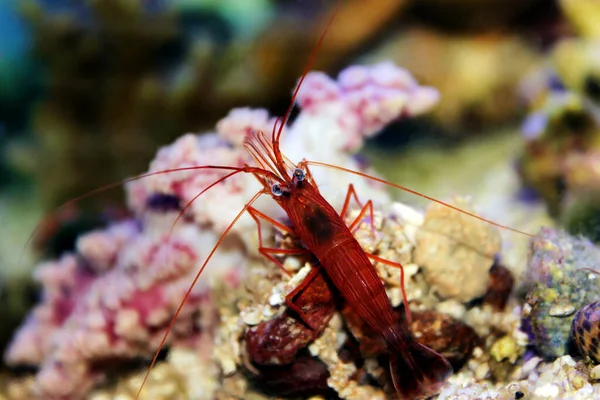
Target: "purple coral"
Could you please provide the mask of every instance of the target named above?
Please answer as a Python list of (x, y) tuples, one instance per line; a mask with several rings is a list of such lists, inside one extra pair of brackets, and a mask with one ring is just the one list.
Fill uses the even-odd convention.
[(409, 72), (389, 62), (384, 62), (371, 66), (351, 66), (340, 72), (337, 81), (322, 73), (309, 73), (297, 97), (297, 102), (303, 111), (297, 124), (302, 126), (302, 118), (327, 118), (335, 122), (337, 134), (327, 134), (327, 138), (336, 139), (336, 143), (327, 143), (330, 145), (348, 152), (356, 152), (363, 146), (364, 138), (372, 136), (381, 130), (384, 126), (397, 119), (419, 115), (431, 109), (439, 101), (439, 94), (436, 89), (419, 85)]
[[(181, 221), (171, 233), (172, 223), (179, 210), (195, 198), (198, 193), (230, 171), (208, 169), (156, 175), (127, 184), (128, 202), (137, 219), (85, 235), (79, 239), (76, 253), (39, 266), (35, 275), (43, 287), (43, 299), (17, 333), (6, 355), (7, 363), (40, 365), (35, 387), (42, 398), (81, 398), (105, 373), (97, 366), (104, 361), (149, 356), (156, 350), (168, 324), (194, 277), (221, 233), (260, 186), (252, 177), (238, 175), (221, 182), (190, 205)], [(437, 91), (419, 86), (406, 71), (385, 62), (373, 67), (352, 67), (341, 73), (337, 82), (319, 73), (308, 74), (297, 100), (303, 111), (295, 121), (283, 131), (281, 147), (288, 157), (297, 162), (304, 158), (321, 161), (354, 169), (362, 167), (352, 155), (362, 146), (364, 139), (395, 119), (423, 112), (437, 101)], [(264, 110), (236, 109), (218, 123), (216, 133), (199, 136), (187, 134), (160, 150), (150, 166), (149, 172), (200, 165), (223, 165), (240, 167), (253, 161), (241, 145), (248, 132), (262, 130), (270, 134), (275, 120)], [(245, 250), (256, 251), (255, 223), (249, 217), (240, 219), (234, 230), (244, 242), (217, 252), (212, 263), (219, 268), (207, 269), (182, 310), (169, 341), (173, 346), (185, 338), (186, 344), (198, 331), (210, 332), (211, 326), (199, 327), (197, 315), (199, 308), (211, 313), (211, 288), (218, 282), (225, 282), (233, 287), (237, 285), (247, 260)], [(340, 205), (349, 183), (353, 182), (359, 192), (368, 193), (374, 201), (388, 199), (384, 190), (366, 190), (369, 184), (336, 170), (316, 169), (312, 172), (323, 194), (335, 205)], [(256, 204), (275, 217), (282, 214), (271, 201)]]

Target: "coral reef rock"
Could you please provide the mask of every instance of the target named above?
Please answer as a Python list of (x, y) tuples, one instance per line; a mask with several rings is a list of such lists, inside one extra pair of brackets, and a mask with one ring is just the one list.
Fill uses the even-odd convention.
[(546, 359), (552, 359), (567, 354), (567, 347), (573, 319), (577, 310), (594, 301), (600, 299), (600, 285), (595, 272), (600, 262), (600, 250), (585, 238), (578, 238), (544, 227), (531, 241), (527, 278), (530, 286), (523, 311), (523, 316), (531, 328), (532, 338), (538, 352)]
[[(415, 253), (415, 262), (425, 268), (425, 278), (437, 294), (444, 298), (452, 298), (463, 302), (467, 302), (484, 295), (490, 283), (489, 271), (494, 262), (494, 256), (501, 250), (501, 240), (497, 229), (484, 222), (453, 210), (440, 204), (432, 203), (427, 209), (423, 226), (418, 232)], [(452, 204), (463, 209), (468, 208), (467, 201), (457, 200)], [(474, 242), (478, 244), (473, 247)]]

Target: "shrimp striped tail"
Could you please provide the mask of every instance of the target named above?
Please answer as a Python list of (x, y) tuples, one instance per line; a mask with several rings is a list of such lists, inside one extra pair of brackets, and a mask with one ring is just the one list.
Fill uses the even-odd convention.
[(390, 343), (390, 371), (396, 391), (400, 399), (420, 399), (427, 398), (436, 394), (441, 390), (445, 383), (446, 378), (452, 374), (452, 368), (448, 361), (441, 355), (425, 346), (411, 339), (408, 343), (404, 344), (404, 348), (399, 349), (397, 344)]

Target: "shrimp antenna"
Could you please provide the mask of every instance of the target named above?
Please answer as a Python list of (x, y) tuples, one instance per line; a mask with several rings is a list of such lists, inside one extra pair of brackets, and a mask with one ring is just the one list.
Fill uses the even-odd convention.
[(251, 155), (257, 164), (257, 165), (266, 170), (277, 172), (279, 172), (276, 166), (277, 161), (273, 154), (272, 147), (268, 147), (268, 142), (263, 132), (259, 131), (260, 132), (253, 132), (248, 136), (244, 140), (243, 146)]
[[(274, 152), (277, 162), (277, 166), (281, 174), (285, 176), (286, 172), (283, 166), (284, 164), (279, 145), (279, 141), (283, 130), (290, 117), (292, 111), (295, 105), (295, 102), (302, 85), (308, 73), (312, 67), (323, 42), (335, 19), (342, 5), (342, 1), (338, 0), (335, 9), (326, 26), (305, 67), (302, 75), (294, 91), (289, 105), (287, 110), (280, 122), (279, 128), (276, 130), (274, 125), (272, 140), (274, 148)], [(278, 118), (275, 123), (275, 126), (277, 124)]]
[(497, 227), (503, 229), (524, 235), (532, 238), (534, 235), (493, 221), (480, 216), (476, 214), (462, 209), (458, 207), (406, 187), (392, 183), (380, 178), (357, 171), (350, 169), (322, 162), (315, 161), (303, 160), (301, 164), (326, 167), (352, 174), (378, 182), (404, 191), (450, 208), (461, 213), (472, 217)]
[(188, 202), (182, 209), (177, 216), (173, 222), (168, 236), (170, 238), (174, 230), (177, 223), (183, 216), (185, 212), (193, 203), (197, 199), (203, 194), (210, 189), (218, 184), (239, 173), (244, 171), (240, 169), (239, 171), (235, 171), (228, 174), (220, 178), (205, 188), (197, 194), (190, 200)]
[(205, 268), (208, 263), (212, 258), (218, 248), (222, 243), (226, 236), (241, 217), (248, 209), (265, 191), (261, 190), (254, 195), (245, 205), (227, 227), (220, 237), (200, 268), (191, 284), (185, 294), (178, 307), (165, 332), (157, 350), (154, 355), (151, 363), (136, 394), (135, 399), (138, 400), (141, 393), (149, 377), (150, 373), (157, 361), (160, 353), (165, 344), (169, 334), (170, 334), (178, 316)]
[[(245, 166), (245, 167), (222, 166), (214, 165), (207, 165), (205, 166), (193, 166), (167, 169), (159, 171), (151, 172), (138, 175), (113, 182), (87, 192), (64, 203), (57, 207), (54, 211), (59, 211), (73, 205), (82, 200), (122, 185), (135, 181), (153, 176), (178, 172), (192, 171), (204, 169), (222, 170), (240, 172), (256, 173), (260, 175), (274, 179), (279, 179), (276, 175), (269, 171), (258, 168)], [(44, 222), (39, 222), (34, 228), (21, 249), (18, 260), (22, 260), (25, 250), (29, 245)], [(225, 179), (219, 179), (219, 183)], [(230, 174), (230, 176), (235, 174)]]
[(587, 267), (583, 267), (576, 270), (577, 271), (584, 271), (590, 273), (592, 273), (596, 275), (600, 275), (600, 271), (596, 270), (592, 268)]
[[(269, 171), (258, 168), (246, 166), (234, 171), (218, 179), (205, 188), (197, 194), (190, 200), (186, 204), (179, 213), (173, 222), (168, 236), (169, 237), (171, 236), (177, 223), (183, 216), (185, 212), (196, 200), (213, 187), (235, 175), (243, 172), (247, 173), (251, 173), (260, 179), (260, 176), (269, 178), (273, 179)], [(276, 180), (278, 178), (275, 176)]]
[[(291, 174), (295, 166), (284, 154), (280, 153), (281, 157), (280, 159), (284, 165), (280, 167), (275, 156), (274, 144), (268, 139), (264, 132), (259, 131), (257, 132), (253, 132), (244, 139), (244, 147), (251, 155), (255, 161), (260, 167), (273, 173), (282, 175), (280, 180), (282, 182), (290, 179), (288, 174)], [(283, 175), (281, 171), (287, 171)]]

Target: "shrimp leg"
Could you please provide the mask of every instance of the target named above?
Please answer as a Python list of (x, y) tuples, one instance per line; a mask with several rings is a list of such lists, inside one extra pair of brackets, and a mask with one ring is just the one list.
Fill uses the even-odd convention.
[[(405, 279), (404, 268), (401, 264), (380, 257), (366, 251), (367, 256), (372, 260), (400, 269), (400, 286), (407, 320), (410, 324), (412, 317), (409, 306), (405, 286)], [(362, 208), (359, 214), (349, 226), (349, 230), (354, 233), (358, 225), (368, 210), (370, 215), (371, 229), (373, 236), (375, 237), (374, 217), (373, 204), (372, 200), (368, 200)], [(361, 204), (355, 191), (354, 186), (350, 183), (344, 206), (345, 209), (352, 195), (359, 205)], [(341, 214), (343, 219), (344, 214)]]
[(359, 207), (363, 208), (363, 205), (358, 196), (355, 189), (354, 185), (350, 182), (344, 203), (342, 209), (339, 214), (342, 218), (345, 218), (348, 211), (349, 205), (352, 197), (355, 200)]
[(371, 229), (371, 233), (374, 239), (376, 236), (374, 222), (374, 214), (373, 203), (370, 199), (361, 210), (357, 217), (355, 219), (348, 227), (350, 231), (354, 233), (357, 229), (359, 224), (364, 217), (367, 211), (369, 212), (370, 221)]
[(406, 317), (409, 325), (412, 321), (412, 317), (409, 306), (406, 292), (405, 287), (405, 280), (404, 267), (399, 263), (394, 262), (380, 257), (366, 251), (367, 257), (375, 261), (382, 263), (392, 267), (400, 269), (400, 286), (402, 294), (405, 311)]
[[(286, 274), (290, 276), (290, 272), (286, 270), (282, 263), (273, 256), (274, 254), (285, 255), (290, 255), (311, 254), (307, 249), (283, 249), (264, 247), (263, 242), (261, 223), (261, 219), (265, 220), (284, 232), (296, 236), (293, 229), (271, 218), (253, 207), (249, 207), (247, 210), (257, 224), (259, 244), (258, 252), (274, 263)], [(297, 314), (302, 322), (312, 330), (316, 330), (319, 328), (312, 325), (302, 309), (294, 304), (294, 299), (307, 287), (312, 283), (321, 270), (320, 265), (313, 268), (300, 284), (286, 296), (285, 300), (287, 306)]]
[(285, 300), (288, 307), (296, 313), (297, 313), (302, 322), (312, 330), (316, 330), (320, 328), (313, 326), (309, 322), (309, 318), (307, 317), (302, 309), (294, 304), (294, 300), (304, 289), (308, 287), (321, 272), (321, 265), (316, 265), (318, 266), (313, 267), (308, 274), (300, 284), (286, 296)]
[(357, 195), (353, 184), (351, 183), (348, 187), (348, 192), (346, 192), (346, 198), (342, 207), (342, 211), (340, 211), (340, 217), (345, 218), (349, 207), (351, 198), (354, 197), (354, 200), (358, 205), (361, 209), (357, 216), (348, 227), (353, 234), (356, 230), (359, 223), (363, 218), (369, 210), (369, 216), (371, 219), (371, 234), (375, 239), (375, 223), (373, 207), (373, 201), (371, 200), (367, 201), (364, 206), (358, 197), (358, 193)]
[(254, 208), (255, 207), (249, 207), (247, 211), (255, 221), (257, 225), (259, 245), (258, 251), (261, 254), (280, 268), (286, 275), (291, 276), (290, 272), (286, 270), (282, 263), (272, 255), (291, 255), (306, 254), (310, 252), (305, 249), (283, 249), (264, 247), (263, 242), (261, 219), (263, 219), (282, 231), (295, 236), (293, 229), (275, 220)]
[(298, 311), (288, 308), (283, 313), (276, 316), (272, 319), (250, 328), (245, 332), (246, 349), (252, 363), (258, 365), (283, 365), (295, 362), (297, 353), (311, 342), (321, 335), (335, 311), (336, 305), (333, 286), (325, 274), (324, 268), (315, 267), (312, 271), (319, 271), (305, 279), (310, 279), (310, 284), (290, 295), (296, 308), (302, 310), (304, 317), (303, 321), (299, 318)]

